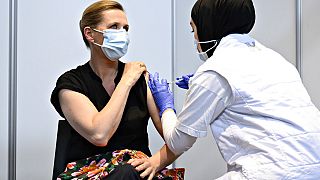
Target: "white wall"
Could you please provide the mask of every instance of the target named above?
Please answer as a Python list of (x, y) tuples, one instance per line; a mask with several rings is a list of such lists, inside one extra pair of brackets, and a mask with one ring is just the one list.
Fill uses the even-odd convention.
[(8, 112), (8, 95), (9, 61), (9, 21), (8, 17), (9, 13), (9, 1), (1, 1), (0, 10), (0, 35), (1, 33), (0, 40), (0, 179), (7, 179), (8, 169)]
[[(49, 100), (57, 78), (64, 72), (88, 61), (89, 59), (89, 51), (85, 48), (78, 25), (82, 12), (94, 0), (78, 1), (65, 1), (61, 0), (53, 1), (45, 0), (43, 1), (32, 0), (28, 1), (19, 1), (18, 14), (18, 110), (18, 135), (17, 158), (17, 179), (47, 179), (51, 177), (53, 164), (57, 126), (58, 119), (61, 119), (55, 111)], [(171, 27), (170, 0), (154, 2), (150, 4), (148, 0), (141, 0), (137, 1), (122, 1), (128, 15), (129, 24), (131, 25), (129, 33), (131, 40), (128, 55), (124, 56), (124, 61), (131, 61), (138, 60), (145, 61), (151, 73), (156, 70), (163, 72), (164, 77), (167, 78), (171, 76)], [(152, 153), (162, 145), (160, 137), (154, 130), (152, 123), (149, 128), (151, 136), (151, 147)], [(149, 6), (144, 11), (140, 11), (142, 7), (149, 3)]]
[(50, 1), (47, 0), (43, 1), (31, 0), (29, 1), (19, 1), (18, 12), (18, 110), (17, 114), (18, 118), (17, 137), (17, 179), (47, 179), (51, 178), (55, 148), (55, 144), (58, 120), (61, 119), (55, 111), (53, 107), (50, 103), (50, 96), (58, 76), (65, 71), (74, 67), (78, 64), (85, 63), (88, 59), (88, 52), (83, 44), (78, 25), (81, 12), (89, 1), (85, 2), (63, 1), (64, 0)]
[[(31, 0), (28, 1), (18, 1), (18, 68), (17, 155), (17, 179), (50, 179), (52, 171), (57, 127), (57, 123), (60, 118), (49, 101), (51, 92), (59, 75), (68, 70), (89, 61), (89, 51), (85, 48), (78, 25), (83, 10), (95, 0), (73, 1), (58, 0), (54, 1), (45, 0), (41, 1)], [(197, 56), (193, 44), (193, 38), (189, 25), (191, 8), (196, 0), (166, 0), (156, 1), (140, 0), (130, 1), (120, 0), (128, 15), (131, 42), (128, 53), (122, 60), (127, 61), (143, 60), (147, 65), (149, 72), (160, 72), (161, 76), (168, 79), (195, 71), (201, 63)], [(253, 0), (256, 7), (257, 21), (251, 35), (267, 46), (279, 52), (293, 64), (295, 64), (296, 43), (295, 30), (295, 0), (271, 0), (265, 1)], [(320, 2), (316, 0), (303, 1), (303, 38), (302, 71), (303, 81), (307, 88), (314, 103), (320, 108), (319, 84), (317, 80), (320, 76), (318, 56), (320, 56), (319, 35), (320, 24), (318, 20)], [(7, 179), (8, 149), (8, 103), (9, 48), (8, 43), (9, 28), (8, 1), (0, 1), (0, 20), (1, 26), (0, 47), (0, 101), (0, 179)], [(186, 167), (186, 179), (211, 179), (221, 176), (226, 170), (226, 165), (219, 153), (211, 134), (205, 138), (199, 139), (193, 147), (176, 161), (176, 167)], [(153, 153), (161, 147), (163, 143), (150, 122), (149, 128), (151, 149)], [(184, 99), (185, 90), (174, 88), (176, 108), (179, 113)], [(174, 2), (175, 14), (171, 15), (172, 2)], [(172, 35), (172, 24), (174, 24), (175, 31)], [(176, 43), (172, 48), (172, 39)]]
[(286, 58), (290, 62), (295, 65), (296, 57), (296, 30), (295, 32), (296, 27), (295, 6), (295, 1), (291, 0), (271, 0), (265, 1), (257, 0), (253, 0), (256, 11), (256, 22), (254, 27), (250, 34), (260, 42), (266, 46), (276, 51)]

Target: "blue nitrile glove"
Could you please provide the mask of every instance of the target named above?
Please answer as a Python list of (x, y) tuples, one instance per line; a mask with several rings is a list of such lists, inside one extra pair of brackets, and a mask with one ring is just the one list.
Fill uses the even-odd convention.
[(159, 74), (156, 72), (153, 77), (151, 73), (149, 76), (149, 79), (148, 84), (152, 93), (154, 99), (156, 104), (159, 109), (160, 113), (159, 112), (160, 117), (162, 117), (162, 113), (167, 109), (170, 108), (174, 110), (175, 112), (174, 105), (174, 98), (173, 94), (170, 89), (166, 79), (162, 79), (160, 83), (159, 78)]
[(188, 74), (190, 75), (185, 75), (181, 77), (175, 79), (178, 80), (175, 84), (179, 87), (185, 89), (189, 89), (189, 81), (191, 76), (192, 78), (194, 74)]

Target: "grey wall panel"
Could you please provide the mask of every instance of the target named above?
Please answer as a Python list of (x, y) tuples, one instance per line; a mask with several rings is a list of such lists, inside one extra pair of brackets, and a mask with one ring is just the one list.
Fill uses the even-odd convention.
[(306, 0), (302, 2), (302, 75), (303, 81), (310, 95), (313, 102), (319, 109), (320, 107), (320, 82), (319, 84), (320, 73), (319, 69), (320, 65), (320, 44), (319, 46), (320, 38), (320, 23), (319, 19), (320, 14), (319, 10), (320, 4), (320, 0)]
[(296, 59), (296, 31), (295, 5), (295, 1), (291, 0), (271, 0), (265, 1), (257, 0), (253, 0), (255, 6), (256, 12), (256, 22), (254, 28), (250, 34), (260, 42), (266, 46), (276, 51), (286, 58), (290, 62), (295, 65)]
[[(94, 0), (78, 1), (51, 1), (47, 0), (43, 1), (29, 0), (31, 1), (19, 1), (18, 48), (18, 136), (17, 159), (17, 179), (47, 179), (51, 177), (53, 163), (57, 126), (58, 119), (61, 119), (55, 111), (49, 101), (51, 92), (59, 75), (68, 70), (86, 62), (89, 60), (89, 51), (85, 48), (78, 25), (82, 12)], [(150, 71), (160, 71), (167, 78), (171, 76), (171, 49), (170, 45), (171, 39), (170, 33), (171, 29), (170, 24), (170, 0), (158, 1), (151, 4), (141, 12), (141, 8), (149, 2), (145, 0), (133, 1), (122, 1), (128, 15), (128, 19), (131, 26), (129, 32), (131, 39), (128, 55), (124, 57), (124, 61), (131, 61), (138, 60), (145, 61)], [(164, 143), (154, 131), (154, 128), (150, 125), (151, 137), (150, 141), (153, 152)], [(162, 14), (161, 18), (158, 14)], [(153, 36), (156, 34), (161, 36)]]
[(9, 76), (8, 78), (9, 72), (9, 34), (9, 17), (8, 19), (9, 11), (9, 1), (5, 0), (0, 2), (0, 25), (1, 23), (0, 32), (1, 36), (0, 37), (0, 145), (0, 179), (8, 179), (8, 87), (9, 81), (8, 83)]

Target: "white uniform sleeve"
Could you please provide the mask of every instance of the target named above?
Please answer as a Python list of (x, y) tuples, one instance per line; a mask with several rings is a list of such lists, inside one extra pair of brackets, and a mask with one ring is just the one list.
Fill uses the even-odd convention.
[(196, 141), (197, 137), (201, 137), (207, 135), (207, 126), (213, 122), (232, 100), (232, 91), (227, 81), (222, 76), (212, 71), (210, 71), (195, 75), (195, 79), (193, 79), (187, 94), (186, 100), (181, 113), (177, 117), (173, 110), (166, 110), (163, 114), (161, 120), (163, 128), (164, 136), (166, 143), (172, 152), (178, 155), (188, 150)]
[(196, 138), (187, 134), (182, 132), (175, 127), (178, 121), (176, 115), (173, 110), (168, 110), (163, 113), (161, 120), (163, 128), (164, 136), (166, 143), (170, 149), (174, 154), (179, 155), (191, 148), (194, 143), (196, 140)]
[(178, 116), (178, 123), (175, 125), (177, 129), (191, 136), (196, 137), (203, 137), (207, 135), (207, 131), (208, 127), (220, 114), (231, 102), (233, 98), (232, 90), (226, 79), (217, 73), (213, 71), (206, 71), (204, 72), (196, 73), (190, 82), (190, 88), (187, 93), (185, 102), (181, 112)]

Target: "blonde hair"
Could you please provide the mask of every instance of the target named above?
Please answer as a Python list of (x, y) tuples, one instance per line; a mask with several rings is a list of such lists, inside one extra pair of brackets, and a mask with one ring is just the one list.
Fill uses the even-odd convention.
[(79, 24), (82, 35), (82, 37), (87, 47), (89, 47), (89, 43), (86, 38), (84, 34), (84, 28), (88, 26), (89, 27), (95, 28), (98, 24), (102, 22), (103, 20), (102, 12), (107, 11), (105, 10), (117, 9), (123, 11), (125, 11), (124, 10), (121, 4), (116, 1), (112, 0), (101, 0), (92, 4), (83, 11), (82, 17)]

